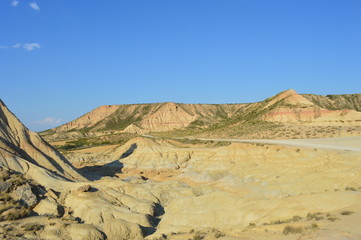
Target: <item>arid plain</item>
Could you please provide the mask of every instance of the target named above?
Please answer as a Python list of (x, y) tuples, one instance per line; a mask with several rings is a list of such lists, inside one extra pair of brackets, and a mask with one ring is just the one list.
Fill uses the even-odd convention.
[(0, 101), (0, 190), (0, 238), (9, 239), (215, 239), (255, 240), (262, 239), (293, 239), (352, 240), (361, 239), (361, 94), (335, 95), (322, 96), (309, 94), (299, 94), (293, 90), (287, 90), (260, 102), (235, 104), (196, 104), (162, 103), (101, 106), (66, 124), (37, 134), (28, 130), (4, 104)]

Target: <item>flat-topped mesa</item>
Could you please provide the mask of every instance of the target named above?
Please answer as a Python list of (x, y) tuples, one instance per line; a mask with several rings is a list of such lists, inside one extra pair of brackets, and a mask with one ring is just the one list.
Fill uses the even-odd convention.
[(39, 167), (50, 171), (58, 173), (58, 175), (71, 179), (84, 179), (68, 161), (68, 160), (52, 147), (36, 133), (33, 132), (26, 128), (12, 112), (8, 109), (4, 103), (0, 99), (0, 166), (22, 173), (27, 173), (32, 165), (33, 166)]
[[(341, 104), (335, 104), (324, 101), (320, 104), (321, 98), (298, 94), (295, 90), (289, 89), (262, 101), (254, 103), (242, 104), (187, 104), (170, 102), (141, 104), (111, 105), (101, 106), (72, 121), (61, 126), (47, 131), (43, 133), (45, 138), (51, 141), (81, 138), (92, 136), (98, 136), (111, 133), (125, 133), (144, 134), (154, 132), (168, 132), (180, 130), (190, 130), (192, 133), (195, 130), (205, 130), (214, 131), (211, 129), (225, 128), (239, 125), (246, 121), (252, 121), (256, 120), (282, 123), (286, 124), (290, 123), (321, 122), (346, 120), (357, 126), (361, 125), (356, 121), (360, 119), (358, 109), (359, 102), (358, 98), (353, 99), (353, 96), (333, 96), (332, 99), (337, 98)], [(346, 110), (340, 106), (350, 106), (352, 110)]]
[(204, 122), (210, 123), (214, 123), (218, 121), (234, 115), (244, 104), (183, 104), (171, 102), (166, 102), (162, 103), (138, 104), (114, 105), (108, 105), (99, 107), (70, 122), (58, 127), (51, 129), (48, 133), (55, 133), (80, 130), (87, 132), (103, 132), (112, 131), (138, 133), (143, 133), (151, 131), (157, 131), (162, 132), (185, 128), (196, 120), (200, 120), (199, 122), (204, 125)]

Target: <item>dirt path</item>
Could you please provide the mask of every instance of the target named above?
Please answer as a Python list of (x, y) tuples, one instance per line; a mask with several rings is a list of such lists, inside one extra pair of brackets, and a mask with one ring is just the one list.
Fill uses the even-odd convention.
[[(270, 144), (291, 146), (300, 147), (314, 148), (325, 149), (346, 151), (357, 152), (361, 152), (361, 136), (354, 137), (346, 137), (334, 138), (312, 139), (293, 139), (283, 140), (261, 139), (219, 139), (197, 138), (172, 138), (175, 139), (191, 139), (205, 141), (209, 141), (232, 142), (255, 143), (263, 143)], [(148, 135), (144, 135), (144, 137), (153, 138), (158, 138), (153, 136)]]
[(238, 142), (259, 143), (265, 143), (279, 145), (283, 145), (301, 147), (314, 148), (318, 148), (336, 150), (340, 150), (356, 152), (361, 152), (361, 148), (355, 147), (344, 146), (340, 145), (328, 144), (319, 143), (305, 140), (300, 141), (296, 140), (250, 140), (236, 139), (200, 139), (198, 140), (211, 141), (209, 140), (218, 141)]

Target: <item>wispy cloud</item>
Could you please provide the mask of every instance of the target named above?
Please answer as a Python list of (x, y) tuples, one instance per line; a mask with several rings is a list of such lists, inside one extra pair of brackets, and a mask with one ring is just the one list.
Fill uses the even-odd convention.
[(12, 0), (11, 5), (14, 7), (18, 6), (19, 2), (20, 1), (14, 0)]
[(63, 121), (64, 120), (53, 117), (47, 117), (41, 120), (34, 121), (35, 124), (44, 125), (57, 125), (62, 123)]
[(39, 43), (26, 43), (23, 45), (24, 49), (28, 50), (26, 51), (31, 51), (38, 48), (42, 48), (41, 47)]
[(37, 11), (40, 11), (40, 9), (39, 5), (35, 2), (31, 2), (30, 4), (29, 2), (29, 6), (33, 9)]
[(11, 47), (14, 48), (20, 48), (21, 46), (22, 45), (18, 43), (16, 44), (15, 44)]
[(27, 43), (23, 44), (17, 43), (16, 44), (9, 46), (4, 45), (0, 45), (0, 49), (17, 49), (22, 48), (28, 51), (32, 51), (36, 49), (40, 49), (41, 47), (42, 46), (38, 43)]

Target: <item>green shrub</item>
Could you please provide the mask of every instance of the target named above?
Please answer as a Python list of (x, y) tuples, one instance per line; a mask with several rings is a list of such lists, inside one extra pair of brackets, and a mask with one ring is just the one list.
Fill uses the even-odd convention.
[(197, 233), (193, 236), (193, 240), (201, 240), (205, 238), (203, 237), (205, 237), (203, 233)]
[(353, 211), (345, 211), (341, 212), (341, 215), (350, 215), (354, 213)]
[(38, 231), (44, 228), (44, 226), (37, 223), (29, 223), (27, 224), (26, 224), (23, 226), (21, 227), (26, 231)]
[(297, 227), (286, 225), (283, 231), (284, 236), (285, 235), (292, 234), (299, 234), (303, 232), (303, 228), (301, 227)]
[(316, 221), (324, 219), (324, 217), (319, 215), (323, 214), (319, 212), (315, 212), (317, 213), (308, 213), (307, 218), (309, 220), (315, 219)]
[(215, 238), (219, 238), (225, 236), (225, 234), (219, 231), (217, 231), (214, 235)]
[(353, 187), (346, 187), (345, 190), (348, 191), (358, 191)]
[(318, 229), (318, 224), (316, 223), (312, 223), (310, 227), (312, 229)]

